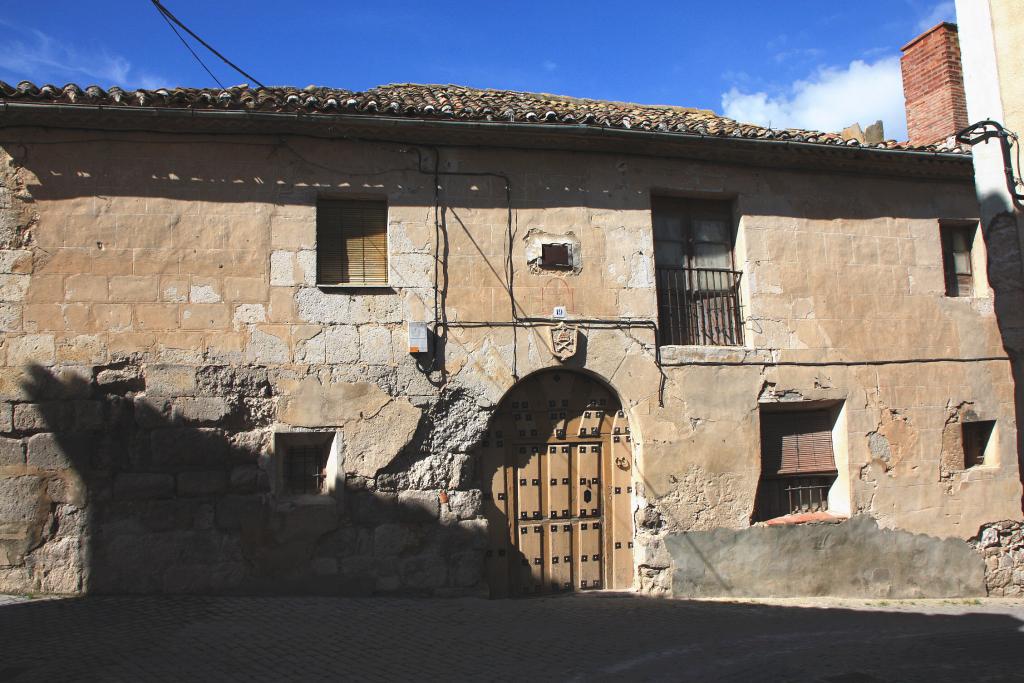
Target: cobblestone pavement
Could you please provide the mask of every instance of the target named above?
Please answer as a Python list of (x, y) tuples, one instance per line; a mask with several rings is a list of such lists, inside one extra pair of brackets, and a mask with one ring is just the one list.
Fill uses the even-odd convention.
[(1024, 600), (880, 602), (822, 600), (737, 602), (656, 600), (625, 594), (593, 594), (510, 601), (370, 598), (366, 599), (296, 597), (100, 597), (81, 599), (0, 598), (0, 680), (37, 681), (101, 681), (510, 680), (819, 681), (850, 683), (862, 681), (1024, 681)]

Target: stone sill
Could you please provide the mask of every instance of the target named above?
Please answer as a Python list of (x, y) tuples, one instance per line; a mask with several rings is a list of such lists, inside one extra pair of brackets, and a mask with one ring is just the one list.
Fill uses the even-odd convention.
[(375, 283), (371, 284), (361, 283), (331, 284), (316, 283), (316, 288), (323, 290), (386, 290), (395, 291), (395, 286), (390, 283)]
[(785, 526), (815, 523), (824, 523), (837, 524), (850, 519), (846, 516), (825, 512), (813, 512), (811, 513), (799, 513), (786, 515), (765, 521), (763, 524), (767, 526)]
[(749, 362), (755, 364), (772, 361), (771, 351), (742, 346), (667, 345), (660, 347), (661, 359), (663, 365), (683, 364), (694, 362), (717, 362), (740, 363)]
[(275, 506), (278, 510), (286, 510), (298, 507), (308, 507), (335, 506), (337, 502), (333, 495), (327, 494), (301, 494), (297, 495), (287, 495), (278, 497)]

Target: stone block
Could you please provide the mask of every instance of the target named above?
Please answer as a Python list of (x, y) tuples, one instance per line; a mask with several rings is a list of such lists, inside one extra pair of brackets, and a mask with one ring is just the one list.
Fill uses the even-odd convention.
[(165, 275), (161, 278), (160, 285), (160, 300), (166, 302), (183, 303), (188, 301), (189, 285), (188, 279), (182, 277)]
[(145, 383), (142, 377), (141, 369), (137, 366), (123, 366), (125, 367), (106, 368), (96, 373), (96, 384), (102, 391), (110, 393), (125, 393), (131, 391), (142, 391), (145, 387)]
[(233, 493), (254, 493), (265, 488), (266, 475), (257, 465), (244, 465), (235, 467), (230, 471), (229, 480), (229, 490)]
[(370, 525), (375, 525), (395, 520), (397, 516), (397, 495), (388, 493), (363, 491), (354, 491), (347, 495), (346, 499), (350, 506), (350, 512), (353, 522)]
[(14, 408), (13, 427), (18, 431), (23, 432), (65, 430), (71, 428), (72, 418), (72, 412), (69, 405), (63, 402), (54, 402), (16, 404)]
[(449, 513), (459, 520), (464, 520), (473, 519), (482, 514), (482, 492), (479, 490), (472, 490), (468, 491), (453, 491), (449, 492)]
[(65, 291), (64, 300), (74, 302), (104, 302), (108, 300), (108, 278), (103, 275), (99, 275), (83, 273), (78, 273), (67, 276), (64, 283)]
[(181, 365), (147, 365), (144, 370), (146, 391), (148, 395), (161, 396), (188, 396), (195, 393), (196, 383), (196, 367)]
[(389, 365), (393, 362), (392, 349), (392, 339), (391, 330), (385, 327), (369, 325), (359, 328), (360, 341), (359, 346), (359, 361), (371, 365)]
[[(0, 274), (0, 301), (7, 302), (20, 302), (24, 300), (29, 287), (31, 276), (22, 274)], [(58, 300), (63, 297), (58, 297)]]
[(289, 330), (284, 326), (261, 326), (252, 329), (246, 349), (246, 359), (250, 362), (264, 364), (281, 364), (288, 363), (291, 358), (291, 353), (288, 340)]
[(29, 250), (0, 250), (0, 273), (5, 274), (30, 274), (33, 269), (33, 263), (32, 252)]
[(272, 286), (292, 286), (296, 284), (295, 253), (287, 251), (275, 251), (271, 253), (270, 266), (270, 282)]
[(399, 565), (399, 573), (403, 587), (411, 589), (434, 589), (445, 585), (447, 579), (448, 571), (446, 562), (440, 555), (432, 553), (427, 553), (415, 556), (402, 560)]
[(173, 330), (178, 328), (178, 317), (179, 313), (178, 306), (173, 304), (152, 303), (154, 304), (139, 304), (134, 307), (135, 315), (135, 324), (138, 330)]
[(0, 402), (0, 431), (5, 433), (13, 431), (13, 404), (8, 402)]
[(160, 498), (169, 498), (174, 496), (175, 490), (175, 480), (173, 475), (154, 473), (119, 473), (114, 480), (114, 497), (123, 500), (130, 500)]
[(451, 584), (457, 587), (471, 587), (480, 584), (484, 579), (484, 553), (479, 550), (455, 553), (451, 558), (450, 576)]
[(282, 543), (299, 540), (314, 540), (337, 528), (339, 523), (337, 506), (334, 499), (328, 496), (316, 496), (298, 500), (277, 511), (274, 516), (273, 530), (275, 541)]
[(174, 470), (185, 467), (217, 467), (225, 465), (228, 452), (228, 442), (223, 432), (219, 429), (201, 428), (170, 428), (153, 430), (150, 434), (150, 450), (153, 466), (163, 470)]
[(175, 403), (178, 413), (186, 423), (214, 424), (219, 422), (230, 416), (234, 408), (225, 398), (217, 397), (186, 397), (177, 400)]
[(103, 404), (98, 401), (92, 401), (78, 400), (70, 403), (72, 417), (73, 429), (78, 432), (84, 432), (97, 431), (102, 429), (104, 425), (104, 415)]
[(267, 298), (267, 284), (263, 278), (247, 277), (227, 277), (224, 282), (224, 297), (227, 301), (238, 302), (264, 302)]
[(230, 315), (229, 307), (225, 304), (191, 304), (182, 306), (180, 320), (181, 330), (221, 330), (229, 327)]
[(226, 491), (227, 485), (227, 474), (223, 471), (190, 471), (178, 473), (177, 478), (177, 495), (190, 497), (214, 495)]
[(264, 304), (258, 303), (244, 303), (236, 306), (234, 310), (233, 321), (237, 325), (262, 323), (268, 321)]
[(253, 495), (227, 495), (218, 498), (216, 502), (215, 517), (217, 527), (229, 531), (239, 530), (248, 524), (255, 525), (260, 525), (264, 513), (265, 505), (261, 496)]
[(21, 328), (22, 322), (22, 313), (23, 311), (21, 303), (0, 303), (0, 332), (10, 332), (17, 331)]
[(207, 304), (220, 303), (222, 299), (220, 292), (222, 288), (220, 281), (214, 278), (208, 278), (194, 277), (190, 285), (189, 298), (192, 303)]
[(159, 300), (160, 282), (159, 277), (154, 275), (122, 275), (111, 277), (109, 281), (109, 300), (113, 302), (155, 302)]
[(332, 364), (351, 364), (357, 362), (359, 358), (359, 337), (358, 330), (355, 326), (345, 325), (335, 325), (325, 329), (326, 362)]
[(38, 365), (49, 366), (54, 364), (55, 358), (55, 343), (53, 334), (29, 334), (18, 337), (7, 337), (7, 364), (11, 366), (26, 365)]
[(411, 522), (421, 522), (438, 520), (440, 508), (437, 491), (425, 491), (409, 490), (399, 492), (397, 501), (398, 505), (398, 512), (400, 519)]
[(31, 467), (54, 470), (73, 468), (81, 473), (89, 468), (91, 455), (96, 446), (95, 436), (63, 432), (59, 434), (51, 433), (36, 434), (27, 439), (27, 464)]
[(0, 438), (0, 466), (24, 465), (26, 461), (25, 454), (25, 445), (20, 439)]
[(396, 556), (416, 547), (419, 540), (419, 535), (406, 525), (393, 523), (379, 525), (374, 531), (374, 538), (373, 542), (374, 554), (379, 557), (385, 556)]

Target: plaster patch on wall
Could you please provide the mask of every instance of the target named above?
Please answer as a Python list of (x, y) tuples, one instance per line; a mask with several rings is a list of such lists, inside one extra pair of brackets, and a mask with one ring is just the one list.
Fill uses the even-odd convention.
[[(564, 233), (551, 233), (538, 228), (530, 228), (523, 237), (525, 256), (530, 272), (535, 274), (546, 273), (554, 275), (560, 273), (578, 275), (582, 269), (581, 241), (572, 230)], [(543, 268), (541, 264), (542, 250), (544, 244), (568, 244), (570, 248), (572, 268), (558, 269)]]

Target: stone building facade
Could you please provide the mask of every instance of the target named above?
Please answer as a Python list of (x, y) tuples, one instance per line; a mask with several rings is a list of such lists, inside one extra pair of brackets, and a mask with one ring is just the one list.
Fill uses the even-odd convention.
[[(833, 135), (748, 127), (701, 111), (431, 86), (393, 86), (361, 94), (323, 90), (105, 91), (0, 84), (6, 103), (0, 115), (0, 317), (4, 329), (0, 375), (0, 590), (39, 592), (267, 592), (491, 594), (610, 587), (674, 595), (763, 593), (968, 594), (984, 591), (984, 559), (966, 543), (987, 523), (1021, 516), (1014, 382), (985, 272), (1001, 255), (985, 253), (983, 234), (957, 256), (971, 271), (951, 296), (947, 230), (968, 228), (979, 219), (969, 156), (956, 149), (857, 144)], [(857, 567), (856, 553), (826, 574), (794, 567), (793, 585), (763, 584), (756, 575), (773, 561), (770, 534), (793, 531), (760, 522), (789, 511), (854, 529), (849, 544), (905, 539)], [(386, 283), (325, 283), (327, 215), (385, 208)], [(774, 479), (765, 458), (767, 425), (821, 419), (833, 467), (827, 478)], [(710, 533), (716, 549), (737, 549), (730, 568), (694, 555)], [(768, 514), (764, 494), (783, 480), (789, 508)], [(672, 280), (727, 272), (725, 285)], [(803, 545), (812, 554), (830, 548), (827, 534)], [(338, 249), (368, 249), (365, 234)]]

